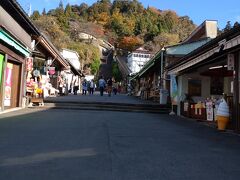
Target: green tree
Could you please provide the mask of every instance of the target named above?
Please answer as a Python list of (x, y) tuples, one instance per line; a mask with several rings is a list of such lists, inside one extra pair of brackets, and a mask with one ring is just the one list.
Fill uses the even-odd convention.
[(112, 74), (115, 80), (115, 81), (120, 82), (122, 80), (122, 76), (121, 71), (120, 71), (117, 63), (115, 62), (113, 62), (112, 65)]
[(38, 20), (40, 18), (40, 14), (39, 11), (36, 10), (32, 12), (34, 13), (31, 15), (31, 19), (34, 20)]
[(61, 0), (59, 4), (59, 6), (55, 11), (55, 16), (57, 17), (58, 23), (64, 31), (67, 31), (68, 27), (69, 27), (68, 20), (67, 16), (65, 14), (62, 0)]
[(232, 27), (231, 21), (227, 21), (227, 23), (224, 29), (222, 30), (225, 32), (229, 31)]
[(64, 9), (63, 2), (64, 1), (60, 0), (59, 5), (59, 7), (57, 7), (63, 11), (64, 11)]
[(100, 58), (100, 53), (99, 49), (95, 46), (91, 44), (87, 44), (80, 42), (72, 42), (68, 44), (67, 48), (75, 51), (78, 53), (81, 60), (82, 65), (83, 63), (84, 70), (90, 68), (91, 74), (95, 74), (99, 71), (100, 63), (101, 63)]
[(70, 4), (69, 3), (66, 5), (65, 12), (65, 16), (68, 18), (73, 16), (72, 8)]
[(46, 15), (46, 12), (45, 7), (42, 12), (42, 15)]

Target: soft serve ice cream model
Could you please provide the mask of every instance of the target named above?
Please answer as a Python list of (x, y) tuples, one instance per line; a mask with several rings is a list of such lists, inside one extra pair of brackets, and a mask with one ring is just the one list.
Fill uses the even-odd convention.
[(225, 130), (226, 128), (227, 122), (228, 124), (230, 114), (229, 113), (229, 107), (226, 101), (224, 100), (226, 99), (222, 99), (221, 103), (219, 105), (217, 112), (217, 113), (218, 129), (221, 130)]

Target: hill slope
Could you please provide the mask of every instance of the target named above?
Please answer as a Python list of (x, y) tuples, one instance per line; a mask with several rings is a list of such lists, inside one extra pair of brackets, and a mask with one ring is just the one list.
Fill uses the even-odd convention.
[(57, 48), (70, 48), (77, 51), (83, 61), (85, 68), (91, 68), (92, 73), (97, 73), (100, 63), (100, 55), (98, 50), (95, 46), (88, 42), (82, 42), (78, 35), (82, 32), (86, 32), (97, 38), (105, 39), (116, 47), (127, 51), (131, 51), (137, 47), (144, 44), (145, 48), (156, 53), (163, 45), (171, 45), (179, 42), (186, 38), (191, 33), (195, 26), (188, 16), (181, 17), (176, 14), (176, 12), (169, 10), (160, 10), (153, 7), (144, 8), (142, 4), (136, 0), (120, 1), (114, 0), (112, 4), (110, 0), (99, 0), (90, 6), (84, 3), (72, 6), (68, 4), (65, 8), (61, 0), (57, 9), (53, 9), (46, 13), (44, 9), (41, 15), (38, 11), (34, 11), (31, 18), (38, 27), (48, 35)]

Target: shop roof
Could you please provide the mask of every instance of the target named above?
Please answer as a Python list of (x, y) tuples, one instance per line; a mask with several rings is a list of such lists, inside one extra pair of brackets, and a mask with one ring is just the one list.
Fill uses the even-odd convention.
[(211, 40), (210, 38), (204, 38), (206, 39), (201, 39), (201, 40), (190, 43), (180, 44), (174, 46), (166, 47), (166, 55), (185, 55), (200, 47), (205, 44)]
[(42, 43), (43, 46), (52, 54), (53, 58), (58, 60), (61, 64), (63, 67), (68, 68), (69, 66), (69, 64), (60, 53), (57, 49), (47, 37), (42, 33), (41, 32), (41, 36), (38, 37), (39, 42)]
[[(201, 39), (201, 40), (189, 43), (173, 45), (174, 46), (168, 46), (164, 49), (166, 49), (164, 53), (165, 56), (172, 55), (185, 55), (210, 41), (210, 38), (204, 38), (206, 39)], [(141, 76), (153, 66), (154, 66), (155, 62), (158, 62), (156, 61), (160, 60), (161, 52), (165, 50), (161, 50), (157, 52), (145, 65), (139, 72), (138, 75)]]
[[(207, 53), (211, 51), (211, 52), (208, 57), (211, 56), (211, 54), (218, 53), (219, 52), (221, 48), (227, 48), (227, 45), (225, 44), (231, 44), (231, 41), (230, 43), (226, 43), (229, 41), (240, 35), (240, 27), (239, 25), (226, 32), (213, 39), (202, 46), (196, 49), (185, 56), (175, 63), (172, 64), (165, 68), (169, 69), (167, 70), (172, 70), (180, 66), (184, 66), (184, 64), (194, 59), (194, 58), (202, 56)], [(220, 46), (224, 45), (223, 46), (223, 47)], [(207, 58), (206, 56), (205, 60)], [(222, 43), (220, 42), (223, 41)], [(233, 44), (232, 45), (233, 47)]]
[(31, 21), (28, 16), (16, 0), (0, 0), (0, 5), (17, 21), (28, 33), (36, 35), (40, 35), (40, 33), (38, 29)]
[(206, 20), (196, 28), (182, 43), (186, 43), (195, 41), (202, 38), (215, 38), (217, 35), (217, 21), (215, 20)]

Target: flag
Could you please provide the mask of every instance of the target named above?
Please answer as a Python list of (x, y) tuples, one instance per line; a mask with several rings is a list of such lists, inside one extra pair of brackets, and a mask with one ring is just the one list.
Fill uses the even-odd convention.
[(171, 82), (170, 87), (170, 92), (172, 105), (177, 105), (178, 95), (178, 89), (176, 79), (176, 75), (170, 75), (170, 84)]

